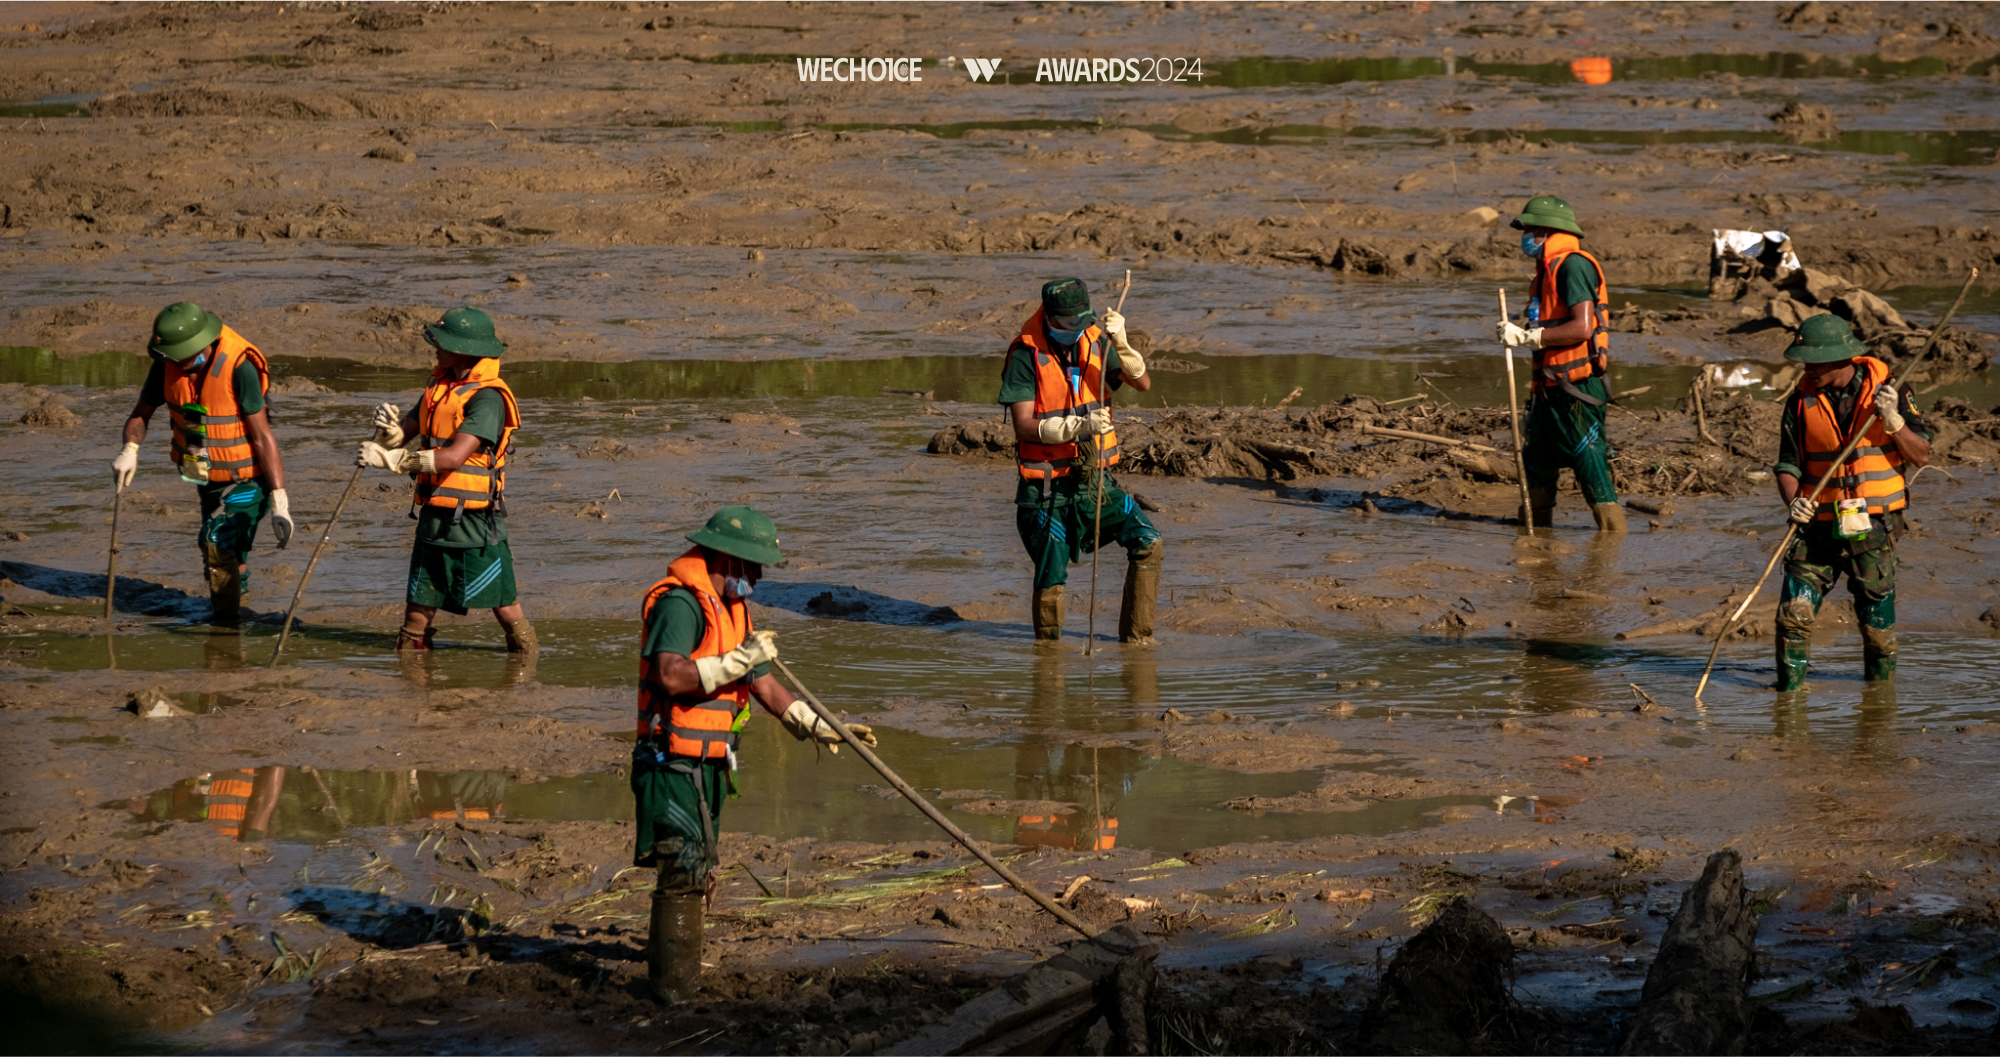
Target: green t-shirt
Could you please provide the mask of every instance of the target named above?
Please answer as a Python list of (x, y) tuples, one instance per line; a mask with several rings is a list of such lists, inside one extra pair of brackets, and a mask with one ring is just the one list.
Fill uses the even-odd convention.
[[(507, 539), (506, 520), (490, 505), (482, 510), (465, 512), (454, 525), (455, 509), (425, 505), (418, 508), (416, 540), (420, 543), (437, 547), (468, 548), (492, 545)], [(458, 431), (476, 436), (489, 448), (498, 443), (505, 424), (506, 399), (495, 389), (482, 389), (467, 402), (464, 420)]]
[[(1002, 382), (997, 402), (1005, 407), (1018, 402), (1035, 400), (1037, 391), (1035, 367), (1031, 350), (1017, 342), (1009, 351), (1003, 369)], [(1084, 478), (1079, 474), (1072, 474), (1050, 482), (1049, 504), (1064, 505), (1073, 499)], [(1121, 363), (1105, 339), (1105, 377), (1107, 392), (1122, 388)], [(1017, 491), (1016, 504), (1023, 506), (1045, 506), (1040, 482), (1023, 481)]]
[[(706, 622), (699, 603), (692, 591), (684, 587), (677, 587), (670, 590), (656, 602), (646, 626), (641, 656), (646, 658), (662, 652), (689, 658), (699, 645), (706, 630)], [(769, 674), (769, 665), (760, 665), (751, 672), (751, 679), (757, 679)]]
[[(240, 360), (231, 377), (233, 393), (241, 415), (246, 416), (265, 410), (266, 400), (256, 366), (246, 357)], [(157, 408), (167, 404), (165, 392), (165, 362), (155, 359), (143, 384), (139, 400), (144, 405)]]

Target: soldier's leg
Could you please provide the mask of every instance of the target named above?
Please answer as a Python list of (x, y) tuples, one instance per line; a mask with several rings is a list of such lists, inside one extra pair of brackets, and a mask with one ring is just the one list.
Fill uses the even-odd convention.
[(1525, 467), (1532, 525), (1536, 527), (1551, 527), (1559, 476), (1564, 462), (1549, 400), (1536, 396), (1530, 400), (1522, 456)]
[(1063, 621), (1064, 591), (1072, 549), (1066, 509), (1046, 504), (1038, 507), (1017, 507), (1017, 531), (1034, 565), (1032, 616), (1035, 637), (1040, 640), (1060, 640)]
[[(1572, 399), (1565, 400), (1562, 440), (1565, 449), (1564, 460), (1572, 467), (1580, 491), (1591, 510), (1600, 532), (1622, 533), (1628, 530), (1609, 464), (1611, 453), (1606, 426), (1607, 408)], [(1601, 381), (1595, 378), (1586, 380), (1580, 387), (1589, 394), (1601, 398), (1608, 395)]]
[(257, 481), (249, 480), (218, 488), (201, 489), (204, 518), (200, 535), (205, 577), (209, 588), (214, 619), (219, 622), (233, 622), (240, 619), (241, 600), (248, 587), (247, 556), (254, 543), (257, 527), (269, 509), (269, 496)]
[(689, 1000), (697, 990), (703, 929), (703, 903), (711, 867), (713, 834), (718, 830), (721, 799), (726, 795), (719, 766), (694, 766), (692, 761), (669, 757), (664, 765), (645, 744), (635, 748), (632, 780), (638, 829), (635, 865), (655, 867), (658, 871), (652, 900), (647, 955), (650, 983), (657, 998), (669, 1003)]
[(1126, 549), (1128, 561), (1121, 604), (1119, 635), (1121, 643), (1150, 644), (1153, 640), (1160, 575), (1162, 567), (1164, 544), (1162, 536), (1133, 497), (1107, 480), (1098, 543), (1114, 540)]
[(1866, 681), (1892, 680), (1896, 669), (1898, 647), (1895, 632), (1895, 576), (1899, 560), (1894, 543), (1890, 542), (1882, 547), (1854, 555), (1848, 568), (1848, 586), (1853, 598), (1864, 646), (1864, 673)]
[(1820, 605), (1838, 574), (1829, 554), (1817, 553), (1827, 548), (1814, 545), (1825, 532), (1808, 525), (1806, 532), (1816, 534), (1796, 540), (1785, 562), (1785, 575), (1776, 618), (1777, 691), (1793, 691), (1803, 686), (1810, 661), (1812, 631)]

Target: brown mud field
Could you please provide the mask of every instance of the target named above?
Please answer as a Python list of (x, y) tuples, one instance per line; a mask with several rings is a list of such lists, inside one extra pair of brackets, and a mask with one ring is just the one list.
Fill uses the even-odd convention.
[[(1750, 960), (1733, 975), (1746, 1052), (1992, 1052), (2000, 1047), (2000, 837), (1990, 756), (2000, 720), (2000, 394), (1993, 385), (2000, 18), (1989, 4), (1649, 5), (11, 4), (0, 21), (0, 672), (0, 987), (10, 1051), (867, 1053), (890, 1049), (1077, 939), (922, 819), (863, 764), (749, 725), (740, 799), (729, 804), (698, 999), (669, 1009), (648, 997), (643, 949), (651, 877), (630, 868), (629, 754), (637, 599), (713, 507), (747, 501), (773, 514), (792, 560), (756, 588), (757, 616), (822, 699), (877, 730), (884, 758), (953, 819), (1094, 928), (1126, 924), (1159, 946), (1143, 1027), (1075, 1046), (1211, 1054), (1438, 1048), (1385, 1027), (1391, 1012), (1465, 993), (1492, 1018), (1443, 1045), (1482, 1052), (1612, 1052), (1634, 1023), (1679, 907), (1706, 908), (1711, 852), (1737, 851)], [(1755, 581), (1784, 525), (1769, 479), (1790, 328), (1811, 311), (1843, 314), (1884, 357), (1907, 363), (1973, 266), (1984, 273), (1914, 383), (1938, 438), (1900, 547), (1898, 679), (1865, 686), (1848, 596), (1828, 598), (1807, 692), (1773, 694), (1768, 586), (1693, 700), (1710, 641)], [(1077, 273), (1107, 305), (1132, 269), (1128, 314), (1157, 385), (1118, 397), (1127, 483), (1166, 536), (1158, 647), (1112, 642), (1122, 561), (1105, 559), (1094, 651), (1083, 653), (1090, 565), (1071, 569), (1068, 638), (1038, 650), (995, 393), (1000, 355), (1044, 278)], [(421, 661), (389, 651), (407, 573), (408, 485), (369, 475), (339, 521), (281, 665), (267, 669), (279, 621), (344, 483), (373, 402), (408, 402), (425, 377), (420, 325), (459, 302), (494, 313), (526, 420), (508, 494), (523, 600), (545, 646), (532, 666), (510, 660), (484, 617), (450, 620)], [(168, 467), (158, 418), (122, 505), (117, 617), (102, 619), (112, 499), (104, 468), (147, 362), (136, 352), (162, 304), (197, 299), (268, 352), (300, 543), (255, 552), (245, 626), (209, 625), (191, 491)], [(1610, 274), (1617, 406), (1607, 424), (1633, 532), (1601, 539), (1567, 482), (1553, 531), (1521, 536), (1493, 291), (1523, 302), (1529, 268), (1504, 217), (1537, 191), (1569, 198)], [(1174, 84), (1035, 84), (1038, 56), (1199, 56), (1203, 78)], [(1712, 229), (1788, 232), (1806, 271), (1710, 285)], [(925, 55), (923, 84), (801, 84), (794, 56)], [(226, 782), (252, 790), (242, 826), (206, 817)], [(1499, 976), (1423, 974), (1478, 949)], [(1581, 84), (1570, 63), (1608, 55), (1611, 81)], [(1003, 57), (991, 84), (968, 79), (962, 56)]]

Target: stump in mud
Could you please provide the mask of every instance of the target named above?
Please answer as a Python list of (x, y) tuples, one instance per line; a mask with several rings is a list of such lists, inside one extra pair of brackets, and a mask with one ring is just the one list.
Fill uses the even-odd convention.
[(885, 1055), (1089, 1053), (1144, 1054), (1148, 1052), (1149, 1005), (1159, 980), (1154, 960), (1159, 948), (1130, 925), (1119, 925), (1028, 969), (909, 1038), (877, 1051)]
[(1364, 1013), (1357, 1050), (1372, 1053), (1465, 1053), (1488, 1049), (1488, 1040), (1512, 1034), (1512, 1007), (1506, 983), (1514, 947), (1504, 931), (1492, 918), (1461, 898), (1447, 905), (1434, 921), (1405, 945), (1392, 960), (1376, 995)]
[(1626, 1055), (1742, 1053), (1748, 1042), (1753, 1011), (1748, 998), (1748, 972), (1753, 960), (1757, 920), (1749, 906), (1738, 852), (1725, 848), (1711, 856), (1699, 881), (1687, 891), (1669, 924), (1618, 1053)]

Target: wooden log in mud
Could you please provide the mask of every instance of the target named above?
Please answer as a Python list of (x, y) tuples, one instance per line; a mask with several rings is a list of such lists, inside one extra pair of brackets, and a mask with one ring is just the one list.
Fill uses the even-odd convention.
[(1240, 437), (1237, 442), (1242, 446), (1250, 449), (1269, 461), (1280, 463), (1287, 462), (1309, 463), (1315, 455), (1315, 449), (1289, 444)]
[(1694, 633), (1718, 614), (1708, 613), (1695, 616), (1678, 618), (1649, 626), (1618, 632), (1614, 638), (1621, 641), (1664, 635)]
[(1504, 930), (1491, 917), (1462, 898), (1450, 902), (1427, 927), (1402, 947), (1391, 961), (1377, 993), (1363, 1015), (1357, 1053), (1469, 1053), (1493, 1051), (1492, 1040), (1511, 1036), (1513, 1007), (1508, 986), (1508, 971), (1515, 948)]
[(1669, 924), (1618, 1053), (1623, 1055), (1743, 1053), (1749, 1040), (1752, 1012), (1748, 994), (1748, 972), (1753, 961), (1757, 924), (1745, 888), (1740, 856), (1734, 849), (1722, 849), (1711, 856), (1701, 877), (1685, 894)]
[(1663, 498), (1657, 499), (1638, 496), (1628, 496), (1625, 500), (1625, 504), (1630, 508), (1654, 516), (1665, 516), (1670, 515), (1673, 509), (1672, 500)]
[(1129, 925), (1118, 925), (1024, 971), (904, 1041), (877, 1052), (890, 1055), (989, 1053), (1006, 1054), (1095, 1052), (1145, 1053), (1150, 995), (1158, 976), (1153, 961), (1160, 948)]
[(1365, 435), (1376, 435), (1392, 437), (1397, 439), (1414, 440), (1467, 449), (1474, 451), (1497, 453), (1500, 449), (1474, 442), (1423, 433), (1376, 426), (1365, 422), (1360, 424), (1359, 431)]
[(1512, 482), (1517, 479), (1516, 469), (1511, 460), (1502, 460), (1489, 457), (1482, 453), (1461, 448), (1452, 448), (1447, 450), (1445, 458), (1452, 465), (1476, 477)]

